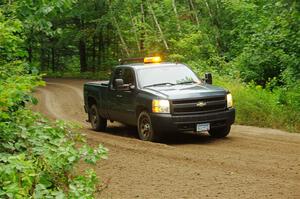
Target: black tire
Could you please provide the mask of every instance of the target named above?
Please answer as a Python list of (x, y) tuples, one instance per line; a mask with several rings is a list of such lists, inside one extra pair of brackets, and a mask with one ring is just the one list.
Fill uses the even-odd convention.
[(225, 126), (227, 127), (216, 128), (209, 130), (209, 133), (211, 137), (218, 138), (222, 138), (227, 136), (230, 132), (231, 127), (229, 126)]
[(160, 137), (158, 133), (159, 132), (154, 132), (152, 126), (150, 115), (146, 111), (142, 111), (139, 115), (137, 123), (138, 133), (141, 140), (146, 141), (159, 141)]
[(89, 117), (91, 124), (93, 130), (100, 131), (104, 131), (106, 129), (107, 125), (107, 119), (103, 118), (98, 114), (98, 110), (96, 105), (94, 104), (90, 107), (89, 112)]

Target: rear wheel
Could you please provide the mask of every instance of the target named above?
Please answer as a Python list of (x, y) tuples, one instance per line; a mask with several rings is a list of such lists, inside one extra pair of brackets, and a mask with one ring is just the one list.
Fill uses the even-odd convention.
[(96, 105), (94, 103), (90, 108), (89, 113), (89, 117), (91, 124), (93, 130), (100, 131), (104, 131), (106, 129), (107, 123), (107, 119), (103, 118), (98, 114), (98, 110)]
[(159, 135), (158, 133), (153, 131), (150, 115), (146, 111), (142, 111), (139, 115), (138, 120), (138, 126), (137, 126), (140, 139), (144, 141), (158, 141), (159, 139)]
[(222, 138), (227, 136), (230, 132), (231, 127), (230, 126), (226, 126), (226, 127), (217, 128), (209, 130), (209, 133), (211, 137), (218, 138)]

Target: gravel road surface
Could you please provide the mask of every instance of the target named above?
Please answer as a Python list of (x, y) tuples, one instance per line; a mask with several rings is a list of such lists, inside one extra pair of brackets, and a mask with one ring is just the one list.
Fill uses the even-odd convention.
[[(300, 198), (300, 134), (294, 134), (272, 129), (234, 125), (229, 136), (224, 139), (213, 139), (206, 135), (177, 135), (173, 138), (167, 140), (163, 143), (153, 143), (140, 141), (137, 137), (137, 132), (135, 128), (125, 126), (115, 122), (109, 124), (106, 132), (95, 132), (90, 129), (89, 123), (84, 122), (87, 118), (83, 108), (83, 83), (88, 80), (61, 79), (46, 79), (48, 85), (36, 89), (35, 94), (40, 102), (34, 109), (54, 119), (62, 119), (82, 124), (82, 132), (87, 135), (88, 142), (94, 146), (102, 144), (109, 149), (109, 159), (101, 161), (93, 167), (102, 180), (104, 190), (97, 193), (96, 198), (114, 198), (118, 199), (135, 198), (149, 198), (153, 199), (166, 198), (282, 198)], [(78, 170), (82, 171), (86, 169), (86, 164), (80, 164)]]

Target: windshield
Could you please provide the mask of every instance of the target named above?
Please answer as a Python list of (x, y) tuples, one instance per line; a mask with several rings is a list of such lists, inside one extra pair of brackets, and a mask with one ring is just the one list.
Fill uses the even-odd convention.
[(146, 67), (138, 70), (138, 74), (139, 82), (141, 87), (151, 86), (166, 85), (184, 84), (187, 83), (200, 83), (200, 81), (198, 77), (187, 67), (183, 65), (167, 65), (169, 66), (155, 67)]

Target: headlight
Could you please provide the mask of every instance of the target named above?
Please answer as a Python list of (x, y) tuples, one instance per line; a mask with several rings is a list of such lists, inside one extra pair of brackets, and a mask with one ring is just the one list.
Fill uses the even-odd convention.
[(229, 108), (233, 106), (233, 101), (232, 96), (229, 92), (229, 94), (227, 94), (227, 108)]
[(153, 100), (152, 103), (152, 112), (155, 113), (170, 113), (170, 104), (168, 100)]

